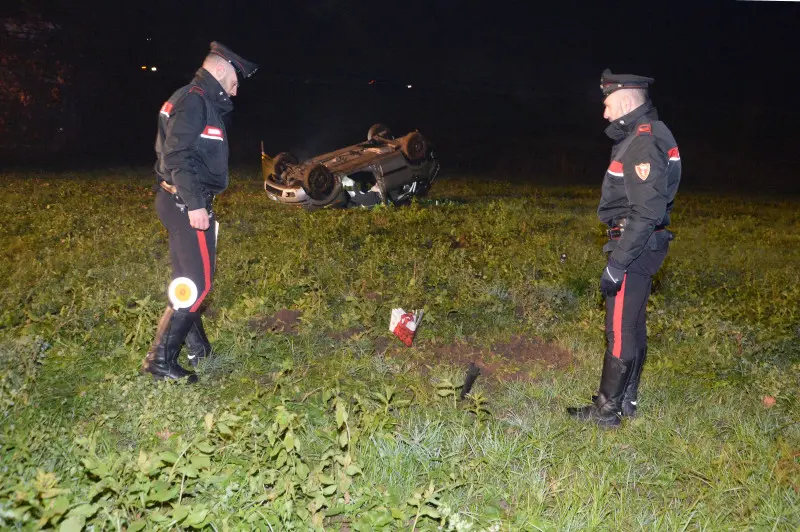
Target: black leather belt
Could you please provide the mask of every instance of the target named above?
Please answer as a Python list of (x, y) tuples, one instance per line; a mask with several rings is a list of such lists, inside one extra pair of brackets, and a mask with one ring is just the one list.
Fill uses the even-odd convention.
[[(621, 238), (621, 237), (624, 232), (624, 226), (614, 226), (607, 230), (607, 234), (609, 239), (613, 240)], [(662, 231), (665, 230), (666, 226), (665, 224), (658, 225), (654, 227), (654, 232)]]
[[(177, 205), (182, 208), (185, 206), (183, 201), (178, 194), (176, 185), (168, 183), (162, 180), (163, 181), (159, 181), (159, 186), (164, 190), (174, 196)], [(213, 214), (213, 202), (215, 198), (214, 195), (209, 192), (204, 192), (203, 196), (206, 202), (206, 208), (209, 212)]]
[(161, 188), (173, 195), (177, 194), (177, 188), (175, 185), (167, 183), (166, 181), (160, 181), (159, 184)]

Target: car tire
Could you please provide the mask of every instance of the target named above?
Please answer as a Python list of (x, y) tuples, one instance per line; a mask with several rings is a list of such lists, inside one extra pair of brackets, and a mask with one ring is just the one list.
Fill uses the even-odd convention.
[(427, 155), (428, 149), (428, 142), (420, 132), (412, 132), (401, 139), (400, 149), (406, 158), (412, 161), (421, 160)]
[(324, 205), (314, 204), (307, 204), (302, 206), (305, 211), (312, 212), (327, 208), (346, 208), (348, 205), (349, 197), (347, 193), (342, 190), (329, 202)]
[(285, 177), (285, 173), (289, 165), (298, 165), (298, 159), (292, 154), (288, 152), (282, 152), (277, 154), (273, 160), (273, 174), (279, 184), (286, 184)]
[(310, 197), (316, 200), (323, 200), (329, 196), (333, 191), (336, 185), (336, 181), (334, 176), (329, 169), (319, 162), (306, 170), (303, 175), (303, 188)]
[(386, 126), (377, 122), (376, 124), (372, 125), (368, 131), (367, 136), (368, 141), (372, 140), (375, 136), (383, 138), (388, 139), (393, 138), (390, 129)]

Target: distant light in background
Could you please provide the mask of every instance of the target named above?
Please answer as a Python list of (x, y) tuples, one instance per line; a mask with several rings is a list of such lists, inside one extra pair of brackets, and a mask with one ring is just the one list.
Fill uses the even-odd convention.
[(155, 72), (156, 70), (157, 72), (157, 67), (153, 66), (152, 68), (151, 66), (151, 71)]
[(411, 89), (412, 87), (411, 83), (410, 85), (409, 83), (407, 86), (408, 89)]
[(147, 66), (146, 65), (142, 65), (141, 68), (142, 70), (146, 70), (147, 68)]

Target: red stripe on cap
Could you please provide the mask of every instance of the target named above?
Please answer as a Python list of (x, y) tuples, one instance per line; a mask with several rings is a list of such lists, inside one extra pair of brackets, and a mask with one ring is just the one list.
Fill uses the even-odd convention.
[(622, 347), (622, 324), (627, 273), (624, 273), (622, 284), (620, 289), (615, 296), (613, 318), (613, 338), (614, 336), (612, 355), (617, 358), (620, 358)]
[(204, 289), (202, 293), (198, 298), (194, 305), (190, 308), (190, 312), (196, 312), (199, 307), (210, 290), (211, 286), (211, 276), (210, 261), (205, 232), (198, 230), (196, 230), (204, 274)]
[(608, 82), (601, 85), (601, 89), (605, 90), (610, 88), (614, 88), (615, 90), (626, 89), (641, 89), (648, 90), (649, 88), (647, 84), (641, 85), (640, 84), (634, 85), (628, 85), (624, 83), (614, 82)]

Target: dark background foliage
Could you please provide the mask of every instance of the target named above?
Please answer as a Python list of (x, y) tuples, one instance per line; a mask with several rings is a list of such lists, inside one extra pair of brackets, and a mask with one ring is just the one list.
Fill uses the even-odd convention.
[(157, 109), (173, 90), (191, 79), (212, 40), (219, 40), (262, 66), (255, 78), (242, 84), (230, 133), (233, 165), (257, 165), (260, 140), (268, 153), (291, 150), (303, 157), (361, 140), (371, 123), (384, 122), (398, 132), (418, 128), (435, 143), (447, 170), (489, 173), (511, 179), (581, 183), (598, 183), (607, 159), (609, 141), (603, 134), (602, 99), (597, 87), (602, 68), (655, 76), (652, 98), (680, 144), (688, 186), (715, 188), (721, 185), (760, 191), (797, 191), (797, 112), (793, 102), (799, 74), (793, 64), (800, 5), (787, 2), (717, 2), (692, 4), (677, 2), (566, 2), (543, 5), (509, 2), (476, 5), (448, 0), (437, 2), (369, 3), (352, 0), (314, 0), (307, 2), (223, 2), (203, 0), (190, 4), (147, 0), (119, 5), (95, 0), (58, 4), (42, 0), (27, 0), (3, 13), (0, 86), (2, 157), (8, 163), (81, 167), (99, 164), (151, 164)]

